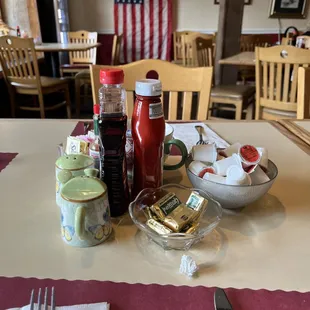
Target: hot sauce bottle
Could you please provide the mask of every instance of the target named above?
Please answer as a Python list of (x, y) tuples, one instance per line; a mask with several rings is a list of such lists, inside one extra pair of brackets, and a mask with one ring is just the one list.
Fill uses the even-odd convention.
[(99, 90), (100, 111), (99, 122), (99, 132), (101, 144), (101, 178), (106, 184), (108, 188), (108, 194), (111, 213), (111, 217), (117, 217), (127, 212), (129, 203), (129, 194), (127, 180), (127, 172), (125, 151), (127, 123), (127, 116), (125, 110), (125, 91), (122, 86), (124, 79), (124, 74), (122, 70), (118, 69), (104, 69), (100, 71), (100, 81), (102, 86)]
[(145, 80), (136, 81), (136, 89), (135, 87), (136, 97), (134, 111), (132, 117), (132, 135), (134, 147), (134, 161), (133, 194), (135, 196), (142, 190), (145, 188), (156, 188), (161, 186), (163, 182), (163, 150), (165, 134), (165, 123), (162, 104), (161, 101), (161, 94), (162, 90), (160, 80), (146, 79)]

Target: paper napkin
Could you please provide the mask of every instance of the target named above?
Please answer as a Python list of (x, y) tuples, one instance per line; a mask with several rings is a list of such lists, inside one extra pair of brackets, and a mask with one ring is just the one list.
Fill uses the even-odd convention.
[[(85, 304), (81, 305), (63, 306), (56, 307), (56, 310), (109, 310), (110, 308), (110, 304), (106, 302), (101, 303)], [(30, 305), (27, 305), (21, 308), (14, 308), (8, 310), (30, 310)], [(34, 308), (35, 310), (36, 308), (36, 304)], [(51, 309), (49, 306), (48, 309)]]

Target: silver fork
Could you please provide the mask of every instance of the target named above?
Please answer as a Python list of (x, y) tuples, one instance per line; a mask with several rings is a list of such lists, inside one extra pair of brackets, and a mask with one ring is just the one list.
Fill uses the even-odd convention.
[[(34, 304), (35, 304), (34, 300), (35, 290), (33, 289), (31, 293), (30, 302), (30, 310), (35, 310), (33, 309), (40, 310), (41, 310), (41, 304), (42, 306), (41, 299), (41, 289), (40, 287), (38, 294), (37, 301), (37, 305), (35, 309)], [(48, 310), (48, 289), (47, 287), (45, 288), (44, 299), (43, 310)], [(54, 287), (52, 287), (51, 294), (51, 301), (50, 306), (51, 304), (51, 310), (55, 310), (55, 292)]]
[(199, 135), (199, 141), (195, 144), (198, 145), (203, 145), (208, 144), (207, 142), (203, 140), (203, 136), (202, 136), (204, 129), (202, 126), (195, 126), (195, 128)]

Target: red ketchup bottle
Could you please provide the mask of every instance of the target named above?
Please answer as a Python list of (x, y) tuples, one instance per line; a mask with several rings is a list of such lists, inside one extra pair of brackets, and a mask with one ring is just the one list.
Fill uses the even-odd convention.
[(134, 147), (134, 165), (133, 188), (133, 195), (136, 196), (139, 192), (145, 188), (156, 188), (161, 186), (163, 182), (163, 156), (165, 132), (165, 122), (163, 113), (163, 109), (161, 101), (161, 83), (159, 80), (145, 79), (136, 82), (136, 86), (135, 90), (136, 94), (135, 106), (132, 118), (132, 135)]

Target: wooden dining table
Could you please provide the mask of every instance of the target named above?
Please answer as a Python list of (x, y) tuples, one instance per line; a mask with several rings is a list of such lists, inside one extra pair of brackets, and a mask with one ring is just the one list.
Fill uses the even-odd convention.
[(51, 57), (52, 67), (52, 73), (54, 77), (58, 77), (59, 75), (59, 67), (58, 52), (65, 52), (82, 51), (86, 51), (90, 49), (99, 47), (102, 43), (43, 43), (39, 44), (35, 44), (35, 50), (39, 52), (50, 53)]
[[(55, 286), (57, 305), (68, 305), (74, 303), (107, 301), (111, 302), (111, 309), (212, 309), (214, 287), (226, 288), (227, 293), (236, 309), (310, 309), (310, 270), (309, 266), (310, 248), (307, 242), (310, 231), (309, 219), (310, 183), (310, 148), (302, 147), (281, 130), (273, 122), (261, 121), (207, 121), (206, 125), (229, 143), (239, 142), (267, 148), (270, 159), (277, 165), (279, 172), (277, 179), (268, 193), (257, 202), (237, 210), (225, 210), (219, 226), (198, 244), (185, 253), (181, 251), (166, 251), (150, 240), (133, 224), (128, 215), (113, 220), (114, 232), (109, 241), (91, 248), (72, 248), (62, 241), (60, 231), (60, 215), (55, 200), (55, 162), (57, 158), (57, 145), (65, 141), (67, 136), (76, 131), (78, 120), (49, 120), (1, 119), (0, 124), (1, 147), (0, 160), (0, 189), (1, 197), (0, 220), (0, 305), (4, 308), (24, 305), (29, 301), (30, 289), (46, 286)], [(199, 275), (193, 279), (179, 273), (180, 260), (183, 254), (190, 255), (199, 265)], [(184, 167), (174, 171), (164, 171), (164, 182), (191, 186)], [(179, 156), (170, 156), (168, 160), (172, 163), (179, 161)], [(5, 155), (11, 160), (5, 166)], [(173, 126), (185, 126), (181, 123)]]
[(304, 142), (306, 145), (310, 146), (310, 122), (308, 119), (300, 120), (288, 119), (284, 119), (279, 121), (279, 123), (294, 135)]
[(225, 65), (230, 65), (247, 66), (251, 66), (251, 67), (255, 66), (255, 52), (241, 52), (237, 54), (223, 59), (219, 60), (219, 63)]

